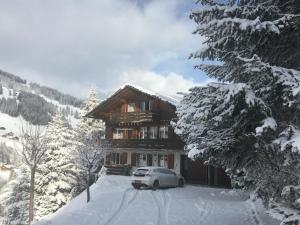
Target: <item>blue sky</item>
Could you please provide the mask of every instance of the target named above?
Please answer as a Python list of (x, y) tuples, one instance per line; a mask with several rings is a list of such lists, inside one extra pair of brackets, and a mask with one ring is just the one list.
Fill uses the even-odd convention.
[(204, 73), (193, 68), (193, 66), (201, 61), (188, 60), (189, 54), (202, 46), (203, 38), (192, 34), (195, 24), (188, 17), (191, 10), (201, 6), (195, 6), (194, 0), (91, 0), (87, 1), (71, 0), (13, 0), (9, 1), (0, 0), (0, 69), (17, 74), (31, 81), (35, 81), (58, 89), (64, 92), (84, 98), (90, 88), (96, 88), (101, 95), (106, 95), (117, 89), (125, 83), (131, 83), (169, 95), (174, 95), (178, 92), (186, 92), (190, 88), (196, 85), (203, 85), (208, 79)]
[[(202, 62), (197, 59), (188, 59), (189, 54), (185, 54), (178, 56), (175, 60), (173, 59), (164, 61), (157, 65), (153, 70), (159, 73), (166, 74), (171, 71), (175, 72), (179, 74), (184, 74), (188, 77), (193, 79), (196, 82), (205, 82), (208, 78), (205, 72), (194, 68), (194, 66)], [(189, 15), (191, 11), (200, 7), (200, 6), (195, 3), (195, 0), (187, 0), (183, 1), (179, 1), (176, 11), (178, 21), (179, 20), (183, 20), (189, 23), (193, 24), (193, 21), (189, 19)], [(131, 0), (134, 2), (142, 9), (148, 4), (151, 3), (151, 0)], [(197, 46), (195, 46), (195, 50), (197, 50)], [(201, 42), (200, 38), (199, 40), (200, 44)]]

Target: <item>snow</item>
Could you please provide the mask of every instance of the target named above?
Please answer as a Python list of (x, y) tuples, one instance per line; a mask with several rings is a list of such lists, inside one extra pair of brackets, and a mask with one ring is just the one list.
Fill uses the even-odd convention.
[(0, 94), (0, 98), (6, 98), (6, 99), (10, 98), (14, 98), (16, 97), (9, 94), (11, 90), (11, 92), (14, 90), (10, 89), (9, 89), (3, 86), (2, 89), (3, 87), (3, 94)]
[(0, 171), (0, 188), (2, 184), (8, 182), (11, 176), (11, 171)]
[[(2, 113), (0, 111), (0, 127), (4, 127), (6, 129), (4, 130), (0, 130), (0, 143), (4, 143), (9, 147), (13, 148), (20, 147), (20, 145), (18, 141), (12, 139), (15, 137), (19, 137), (21, 132), (22, 126), (23, 125), (24, 127), (28, 126), (29, 123), (21, 116), (15, 117), (9, 116), (8, 114)], [(11, 132), (14, 134), (11, 136), (5, 137), (1, 136), (9, 133)], [(43, 131), (45, 128), (45, 126), (40, 126), (40, 127)], [(34, 125), (31, 126), (35, 127)]]
[(199, 145), (197, 143), (194, 143), (190, 144), (185, 148), (189, 149), (188, 156), (188, 158), (193, 159), (195, 158), (204, 152), (204, 150), (202, 149), (200, 149)]
[(129, 86), (139, 90), (142, 92), (143, 92), (149, 95), (157, 97), (164, 101), (171, 103), (171, 104), (177, 106), (175, 105), (179, 104), (180, 100), (179, 98), (171, 97), (173, 96), (164, 95), (157, 93), (151, 90), (147, 89), (146, 88), (135, 85), (128, 83), (126, 84), (125, 84), (120, 88), (123, 89), (127, 86)]
[(293, 209), (277, 205), (274, 206), (277, 206), (271, 209), (270, 209), (269, 213), (274, 219), (282, 221), (281, 225), (289, 224), (293, 225), (294, 224), (299, 224), (295, 222), (293, 224), (292, 221), (299, 221), (300, 219), (300, 215), (298, 210)]
[(13, 117), (12, 117), (7, 114), (1, 113), (0, 111), (0, 127), (5, 127), (6, 129), (0, 131), (0, 135), (4, 134), (5, 133), (13, 132), (14, 134), (19, 135), (21, 130), (21, 125), (24, 124), (24, 126), (27, 122), (21, 117), (23, 116)]
[(276, 225), (280, 223), (276, 220), (272, 219), (265, 214), (268, 218), (266, 224), (264, 218), (257, 218), (260, 214), (256, 213), (252, 203), (249, 202), (244, 194), (232, 190), (217, 188), (212, 188), (194, 185), (187, 185), (183, 188), (177, 188), (163, 189), (155, 191), (149, 190), (136, 190), (131, 187), (130, 182), (131, 177), (119, 176), (103, 176), (91, 188), (91, 202), (86, 204), (86, 193), (83, 193), (73, 200), (67, 205), (54, 214), (38, 222), (33, 225), (74, 225), (78, 224), (101, 225), (139, 225), (143, 224), (148, 225), (193, 225), (191, 224), (203, 225)]
[[(7, 114), (1, 113), (0, 111), (0, 127), (4, 127), (6, 129), (4, 130), (0, 130), (0, 143), (5, 143), (8, 147), (15, 148), (18, 146), (19, 146), (17, 142), (11, 138), (15, 137), (18, 137), (20, 134), (22, 124), (27, 124), (27, 122), (21, 117), (23, 116), (16, 117), (12, 117)], [(11, 132), (15, 135), (9, 137), (5, 137), (1, 136), (4, 135)]]
[(257, 18), (253, 20), (237, 18), (225, 18), (217, 20), (218, 19), (214, 19), (207, 23), (199, 25), (198, 29), (206, 29), (213, 26), (220, 27), (224, 26), (226, 24), (233, 24), (238, 26), (240, 30), (248, 30), (248, 29), (252, 32), (262, 31), (264, 30), (272, 32), (273, 32), (279, 35), (280, 31), (277, 25), (280, 21), (280, 20), (272, 22), (273, 21), (260, 21), (260, 20), (259, 16)]
[[(39, 95), (46, 100), (45, 101), (49, 102), (47, 103), (51, 103), (56, 106), (60, 109), (66, 109), (68, 107), (73, 113), (78, 112), (78, 114), (82, 114), (82, 110), (80, 108), (72, 106), (73, 105), (66, 105), (62, 104), (59, 102), (55, 100), (49, 98), (44, 95)], [(73, 128), (77, 127), (79, 120), (74, 117), (75, 116), (68, 115), (67, 120)]]
[(283, 142), (281, 145), (281, 149), (283, 150), (287, 148), (287, 146), (291, 146), (292, 150), (292, 152), (298, 152), (299, 154), (300, 150), (300, 130), (295, 130), (294, 133), (289, 141)]
[(262, 126), (256, 128), (256, 135), (258, 135), (258, 136), (262, 134), (265, 128), (269, 128), (273, 130), (276, 130), (277, 126), (277, 124), (275, 120), (273, 119), (275, 118), (269, 117), (265, 119), (264, 118)]

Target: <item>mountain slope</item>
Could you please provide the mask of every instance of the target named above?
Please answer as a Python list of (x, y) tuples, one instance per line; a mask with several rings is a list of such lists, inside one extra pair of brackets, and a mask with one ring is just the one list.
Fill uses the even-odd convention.
[[(0, 154), (4, 151), (3, 146), (15, 148), (18, 143), (21, 128), (27, 124), (43, 126), (47, 125), (49, 121), (51, 121), (53, 115), (57, 112), (59, 112), (63, 114), (68, 124), (73, 127), (77, 125), (79, 116), (82, 112), (81, 108), (83, 101), (70, 95), (64, 94), (52, 88), (42, 86), (36, 83), (29, 83), (25, 80), (13, 74), (0, 70), (0, 145)], [(8, 162), (0, 155), (0, 163), (14, 163), (12, 162)]]

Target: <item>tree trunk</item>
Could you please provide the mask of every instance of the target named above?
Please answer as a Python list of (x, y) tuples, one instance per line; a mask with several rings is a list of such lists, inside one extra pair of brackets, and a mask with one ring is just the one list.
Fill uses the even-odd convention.
[(30, 225), (33, 220), (34, 216), (34, 197), (35, 181), (35, 173), (36, 169), (35, 167), (31, 167), (31, 171), (30, 186), (30, 193), (29, 210), (29, 223)]
[(88, 170), (88, 174), (87, 185), (87, 204), (90, 200), (90, 179), (91, 181), (90, 176), (90, 170)]

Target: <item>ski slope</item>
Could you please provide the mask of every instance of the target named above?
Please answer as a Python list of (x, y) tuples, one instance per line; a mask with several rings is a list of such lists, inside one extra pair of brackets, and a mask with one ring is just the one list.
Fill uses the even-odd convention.
[(223, 189), (188, 185), (183, 188), (178, 188), (164, 189), (155, 191), (149, 190), (136, 190), (131, 187), (129, 177), (119, 176), (105, 176), (100, 178), (96, 184), (91, 187), (92, 199), (90, 203), (86, 203), (86, 193), (83, 193), (53, 215), (33, 224), (36, 225), (139, 225), (143, 224), (146, 225), (276, 225), (280, 222), (271, 218), (263, 212), (257, 212), (252, 202), (246, 199), (244, 195), (235, 191)]

